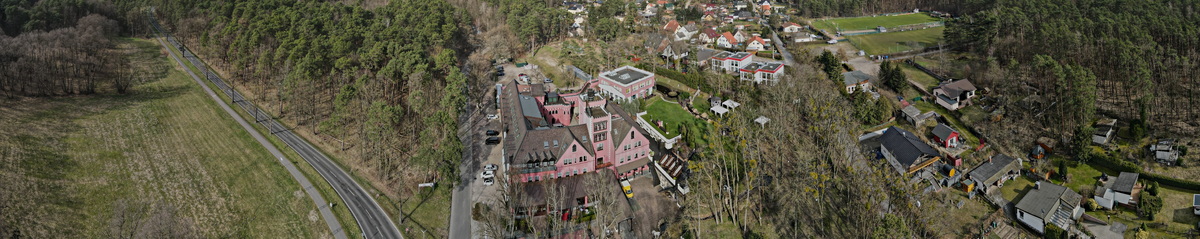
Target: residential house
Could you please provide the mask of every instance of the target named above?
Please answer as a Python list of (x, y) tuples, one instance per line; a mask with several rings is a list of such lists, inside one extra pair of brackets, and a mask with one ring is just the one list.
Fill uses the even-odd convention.
[(716, 41), (718, 47), (722, 48), (731, 49), (738, 48), (740, 41), (736, 39), (734, 35), (729, 32), (724, 32)]
[(803, 26), (796, 23), (791, 22), (787, 22), (783, 24), (783, 32), (786, 33), (796, 33), (801, 32), (805, 29), (804, 28)]
[(861, 71), (856, 70), (854, 71), (842, 73), (845, 87), (845, 92), (852, 93), (856, 91), (854, 90), (859, 90), (863, 92), (868, 92), (871, 86), (871, 81), (876, 78)]
[(930, 111), (932, 112), (922, 113), (919, 109), (912, 105), (908, 105), (901, 109), (901, 113), (903, 114), (903, 118), (909, 122), (914, 125), (922, 125), (925, 120), (931, 117), (937, 113)]
[(1083, 214), (1084, 210), (1079, 205), (1082, 200), (1082, 195), (1063, 186), (1053, 184), (1047, 181), (1040, 181), (1035, 183), (1034, 188), (1027, 192), (1023, 198), (1016, 205), (1017, 210), (1016, 214), (1019, 221), (1030, 228), (1039, 233), (1045, 233), (1045, 226), (1052, 224), (1060, 228), (1071, 228), (1075, 221)]
[(692, 61), (693, 62), (702, 69), (708, 66), (709, 63), (713, 61), (709, 60), (716, 54), (719, 52), (711, 49), (703, 48), (698, 48), (695, 57), (696, 60)]
[(934, 89), (933, 93), (936, 98), (936, 102), (945, 108), (953, 111), (970, 104), (970, 99), (976, 96), (976, 88), (969, 80), (964, 79), (942, 84)]
[(959, 146), (963, 141), (961, 137), (960, 133), (951, 127), (945, 124), (939, 124), (933, 128), (932, 132), (934, 139), (941, 147), (950, 148), (955, 148)]
[(709, 60), (711, 66), (714, 71), (722, 71), (726, 73), (734, 73), (745, 67), (751, 63), (751, 54), (747, 52), (738, 52), (736, 53), (721, 51), (712, 56)]
[(746, 50), (749, 51), (762, 51), (767, 49), (767, 45), (766, 41), (762, 38), (758, 36), (754, 36), (754, 37), (750, 39), (747, 43)]
[(1176, 150), (1174, 146), (1176, 140), (1170, 139), (1164, 139), (1166, 140), (1161, 140), (1154, 144), (1150, 145), (1150, 152), (1152, 152), (1154, 159), (1159, 162), (1168, 165), (1173, 165), (1178, 162), (1179, 154)]
[(568, 6), (567, 11), (572, 14), (579, 14), (587, 10), (586, 9), (583, 5), (570, 5), (572, 6)]
[(678, 27), (674, 33), (674, 37), (676, 41), (681, 41), (690, 40), (693, 36), (699, 32), (698, 26), (693, 22), (689, 22), (689, 24), (681, 27)]
[(688, 56), (689, 52), (689, 48), (687, 44), (681, 41), (674, 41), (667, 44), (661, 45), (659, 51), (661, 56), (669, 59), (678, 60)]
[(741, 80), (752, 81), (756, 83), (762, 83), (767, 81), (776, 82), (783, 73), (783, 64), (778, 62), (752, 62), (739, 70), (739, 75)]
[(989, 158), (967, 174), (969, 178), (976, 183), (973, 187), (983, 194), (990, 194), (995, 190), (999, 190), (1007, 180), (1011, 180), (1017, 177), (1022, 166), (1023, 161), (1000, 153)]
[(715, 29), (711, 28), (704, 28), (699, 36), (699, 40), (704, 43), (707, 44), (711, 44), (721, 37), (721, 34), (717, 33)]
[(1096, 144), (1103, 145), (1108, 144), (1113, 135), (1115, 135), (1115, 126), (1118, 120), (1114, 119), (1101, 119), (1096, 122), (1094, 127), (1095, 131), (1092, 137), (1092, 142)]
[(679, 27), (680, 29), (680, 23), (675, 20), (670, 20), (668, 23), (663, 26), (661, 30), (664, 32), (668, 33), (672, 33), (676, 32)]
[(1096, 187), (1093, 198), (1099, 205), (1107, 209), (1112, 209), (1117, 205), (1125, 205), (1129, 206), (1136, 205), (1137, 198), (1137, 194), (1141, 192), (1144, 187), (1138, 183), (1139, 173), (1122, 172), (1115, 179), (1106, 175), (1102, 176), (1101, 181), (1105, 183), (1101, 186)]
[(893, 126), (886, 129), (882, 136), (880, 136), (881, 148), (880, 154), (902, 175), (907, 175), (918, 171), (936, 162), (940, 159), (940, 154), (914, 134), (905, 130), (897, 128)]
[(1041, 159), (1053, 152), (1053, 148), (1056, 144), (1056, 141), (1050, 138), (1046, 137), (1040, 137), (1035, 141), (1035, 145), (1030, 153), (1030, 157), (1036, 159)]
[(738, 42), (744, 42), (750, 39), (751, 35), (744, 30), (744, 28), (739, 28), (733, 35), (733, 36), (737, 41)]
[(734, 1), (733, 5), (735, 10), (742, 10), (748, 7), (748, 4), (743, 0), (736, 0), (738, 1)]
[(798, 32), (796, 33), (795, 33), (791, 36), (794, 43), (798, 43), (811, 42), (818, 41), (821, 37), (814, 34), (813, 34), (805, 32)]
[(670, 44), (670, 39), (662, 35), (655, 33), (648, 33), (641, 36), (644, 40), (643, 46), (646, 48), (647, 52), (653, 55), (657, 54), (661, 54), (662, 50), (666, 45)]
[(1194, 194), (1193, 197), (1193, 208), (1194, 214), (1200, 216), (1200, 194)]

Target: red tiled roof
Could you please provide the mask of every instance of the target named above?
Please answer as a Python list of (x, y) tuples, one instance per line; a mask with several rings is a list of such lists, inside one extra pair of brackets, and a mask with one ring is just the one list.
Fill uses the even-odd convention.
[(722, 32), (722, 37), (726, 38), (726, 40), (732, 44), (737, 44), (738, 41), (736, 39), (731, 32), (725, 32), (723, 34)]
[(676, 20), (672, 20), (666, 24), (663, 29), (664, 30), (673, 32), (679, 28), (681, 26), (680, 25)]
[(754, 36), (749, 42), (759, 42), (761, 44), (766, 45), (766, 43), (764, 39), (758, 36)]

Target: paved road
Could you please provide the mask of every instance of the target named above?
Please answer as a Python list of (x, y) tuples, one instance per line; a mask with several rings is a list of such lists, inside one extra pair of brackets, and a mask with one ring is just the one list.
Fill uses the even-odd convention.
[(786, 64), (790, 67), (795, 67), (796, 63), (793, 57), (790, 52), (784, 46), (784, 42), (780, 40), (780, 39), (775, 32), (772, 32), (772, 39), (780, 52), (783, 56), (785, 60), (785, 64)]
[[(175, 38), (161, 28), (156, 19), (151, 16), (150, 21), (156, 32), (164, 36), (169, 43), (180, 50), (184, 58), (188, 60), (215, 85), (219, 88), (244, 110), (255, 117), (257, 123), (264, 125), (271, 133), (290, 147), (313, 167), (334, 189), (343, 200), (360, 227), (362, 236), (366, 238), (403, 238), (396, 226), (389, 216), (371, 196), (341, 168), (332, 162), (329, 158), (306, 141), (292, 133), (289, 129), (280, 124), (269, 115), (249, 102), (238, 92), (229, 87), (224, 80), (207, 70), (205, 65), (193, 54), (179, 43)], [(340, 227), (333, 230), (335, 235), (342, 234), (341, 238), (345, 238), (345, 232)], [(217, 97), (205, 84), (202, 84), (212, 97)], [(184, 67), (193, 77), (198, 78), (189, 68)], [(332, 213), (325, 215), (328, 223)], [(312, 190), (311, 184), (307, 184), (306, 190)], [(240, 117), (234, 114), (234, 118), (243, 121)], [(233, 112), (223, 103), (229, 112)], [(256, 131), (250, 130), (254, 134), (258, 135)], [(171, 54), (178, 61), (178, 57)], [(260, 143), (263, 139), (259, 135)], [(271, 146), (266, 142), (264, 146)]]

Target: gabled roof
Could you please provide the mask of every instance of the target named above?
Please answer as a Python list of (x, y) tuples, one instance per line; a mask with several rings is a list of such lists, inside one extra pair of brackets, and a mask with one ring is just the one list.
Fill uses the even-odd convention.
[(957, 132), (956, 130), (947, 125), (943, 124), (939, 124), (933, 128), (932, 133), (940, 139), (942, 140), (946, 140), (951, 134)]
[(940, 154), (930, 146), (919, 139), (915, 134), (893, 126), (888, 128), (880, 138), (881, 146), (887, 148), (900, 164), (906, 168), (910, 167), (920, 159), (926, 157), (934, 157)]
[(749, 42), (757, 42), (760, 44), (765, 45), (767, 44), (765, 40), (762, 38), (758, 36), (755, 36), (748, 41)]
[(863, 82), (867, 82), (869, 83), (871, 79), (874, 79), (874, 77), (865, 73), (861, 71), (856, 70), (856, 71), (842, 73), (844, 79), (844, 83), (846, 86), (857, 85)]
[(956, 97), (960, 95), (965, 92), (978, 90), (969, 80), (963, 79), (941, 85), (940, 87), (945, 91), (947, 95)]
[(726, 39), (726, 41), (727, 41), (732, 44), (737, 44), (738, 42), (731, 32), (725, 32), (723, 34), (722, 32), (722, 37)]
[(1046, 220), (1048, 215), (1053, 215), (1059, 210), (1073, 210), (1078, 204), (1082, 198), (1080, 194), (1063, 186), (1053, 184), (1047, 181), (1039, 181), (1034, 189), (1030, 190), (1015, 207), (1034, 216), (1040, 218), (1049, 223), (1050, 220)]
[(901, 109), (902, 112), (906, 115), (910, 117), (914, 117), (914, 118), (921, 114), (920, 110), (915, 107), (916, 106), (910, 105)]
[(683, 27), (686, 31), (694, 33), (698, 31), (699, 31), (699, 27), (694, 23), (696, 22), (689, 22), (689, 24), (688, 24)]
[(568, 128), (562, 127), (556, 127), (547, 129), (535, 130), (526, 131), (526, 135), (522, 139), (522, 141), (513, 155), (514, 157), (512, 163), (516, 164), (535, 163), (556, 163), (562, 155), (569, 150), (570, 145), (576, 142), (576, 138)]
[(667, 31), (672, 32), (676, 31), (680, 26), (680, 24), (675, 20), (670, 20), (663, 28), (663, 30)]
[(793, 26), (798, 27), (804, 27), (801, 25), (796, 23), (790, 22), (785, 22), (783, 25), (784, 28)]
[(613, 104), (608, 104), (607, 109), (621, 118), (612, 120), (612, 133), (611, 137), (614, 141), (614, 147), (620, 146), (621, 144), (626, 138), (630, 131), (636, 131), (644, 137), (650, 134), (640, 127), (633, 127), (637, 124), (635, 119), (620, 107), (617, 107)]
[(714, 39), (721, 36), (722, 35), (718, 33), (714, 30), (716, 29), (708, 28), (706, 28), (702, 30), (702, 33), (708, 37)]
[(1130, 172), (1121, 172), (1112, 185), (1111, 189), (1115, 191), (1120, 192), (1127, 194), (1131, 194), (1136, 183), (1138, 179), (1139, 174)]
[(990, 185), (996, 182), (1001, 177), (997, 177), (1013, 170), (1019, 169), (1018, 163), (1019, 161), (1009, 156), (1001, 154), (998, 154), (991, 157), (991, 159), (982, 163), (969, 173), (969, 177), (979, 181), (984, 185)]

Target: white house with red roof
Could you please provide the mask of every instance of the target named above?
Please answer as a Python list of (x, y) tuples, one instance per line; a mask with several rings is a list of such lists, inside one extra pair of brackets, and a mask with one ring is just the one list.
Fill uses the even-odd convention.
[(762, 38), (758, 36), (754, 36), (754, 37), (750, 39), (747, 43), (746, 48), (747, 51), (762, 51), (767, 49), (767, 42)]
[(664, 31), (670, 33), (674, 33), (680, 26), (679, 22), (675, 20), (671, 20), (661, 29)]
[(701, 32), (698, 38), (700, 41), (705, 43), (706, 44), (710, 44), (717, 40), (717, 39), (721, 37), (722, 36), (718, 33), (717, 33), (715, 29), (709, 28), (704, 28)]
[(722, 48), (733, 49), (739, 45), (740, 41), (736, 39), (736, 38), (732, 33), (728, 32), (724, 32), (716, 41), (718, 47)]
[(800, 32), (804, 30), (803, 26), (796, 23), (791, 22), (787, 22), (783, 24), (783, 32), (788, 33), (793, 33)]

